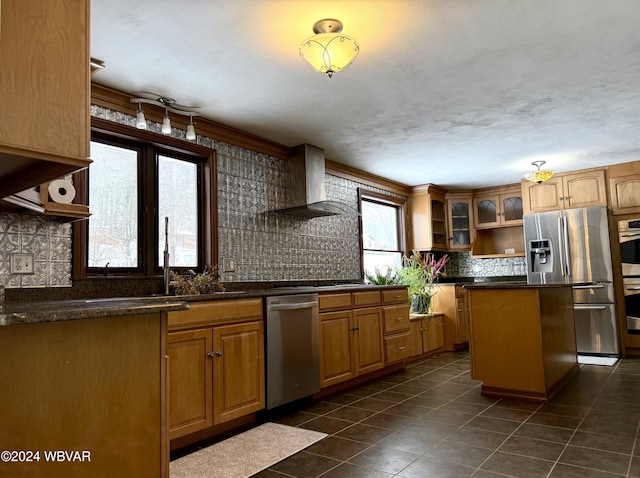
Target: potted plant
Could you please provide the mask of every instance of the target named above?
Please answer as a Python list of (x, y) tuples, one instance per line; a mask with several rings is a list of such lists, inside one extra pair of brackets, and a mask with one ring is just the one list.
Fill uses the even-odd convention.
[(448, 254), (443, 255), (440, 259), (436, 259), (433, 254), (428, 252), (423, 255), (418, 251), (413, 250), (411, 256), (403, 258), (403, 266), (398, 273), (398, 282), (408, 286), (409, 301), (411, 306), (411, 311), (415, 313), (426, 314), (430, 312), (431, 304), (433, 295), (437, 292), (437, 283), (448, 260)]

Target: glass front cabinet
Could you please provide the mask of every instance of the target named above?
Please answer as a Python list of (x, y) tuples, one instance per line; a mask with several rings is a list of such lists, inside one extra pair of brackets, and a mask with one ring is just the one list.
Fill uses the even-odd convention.
[(446, 202), (449, 234), (448, 239), (448, 249), (453, 251), (456, 250), (469, 250), (474, 239), (473, 214), (473, 197), (471, 192), (466, 193), (446, 193)]
[(522, 225), (523, 207), (521, 189), (519, 184), (517, 187), (495, 188), (490, 188), (484, 193), (477, 189), (473, 199), (475, 216), (475, 228), (486, 228), (506, 226)]

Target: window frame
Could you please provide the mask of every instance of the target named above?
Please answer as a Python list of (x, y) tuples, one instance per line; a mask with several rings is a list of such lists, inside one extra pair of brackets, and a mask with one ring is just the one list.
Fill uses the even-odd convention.
[[(397, 226), (398, 242), (399, 250), (390, 250), (387, 252), (399, 252), (403, 255), (406, 255), (407, 233), (406, 226), (407, 198), (401, 198), (374, 191), (358, 188), (359, 226), (360, 267), (361, 280), (364, 279), (364, 253), (365, 251), (363, 237), (363, 224), (362, 215), (363, 211), (362, 202), (366, 201), (382, 205), (395, 207), (398, 209), (397, 220)], [(375, 249), (366, 249), (370, 251)]]
[[(162, 264), (158, 264), (157, 253), (158, 236), (164, 233), (160, 229), (157, 209), (158, 205), (156, 167), (158, 154), (198, 163), (199, 167), (198, 181), (200, 185), (198, 220), (199, 228), (198, 269), (218, 263), (217, 242), (217, 180), (216, 151), (193, 143), (97, 118), (91, 118), (91, 139), (117, 146), (140, 148), (146, 157), (142, 162), (144, 169), (138, 179), (138, 187), (142, 189), (143, 205), (139, 204), (139, 251), (138, 268), (115, 268), (111, 270), (87, 266), (88, 221), (75, 221), (72, 226), (73, 248), (73, 279), (79, 279), (104, 276), (108, 273), (110, 278), (127, 277), (162, 277)], [(83, 199), (88, 205), (88, 168), (74, 175), (74, 183), (78, 197)], [(180, 271), (184, 268), (172, 267), (172, 270)], [(145, 204), (148, 213), (144, 214)]]

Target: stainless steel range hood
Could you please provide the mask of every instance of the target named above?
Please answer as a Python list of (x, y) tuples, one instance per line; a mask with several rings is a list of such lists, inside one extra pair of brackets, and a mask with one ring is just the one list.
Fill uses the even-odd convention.
[(325, 182), (325, 163), (324, 150), (315, 146), (307, 144), (302, 144), (291, 148), (288, 159), (287, 194), (288, 207), (276, 210), (276, 213), (308, 218), (338, 215), (358, 215), (358, 211), (347, 205), (339, 202), (326, 199)]

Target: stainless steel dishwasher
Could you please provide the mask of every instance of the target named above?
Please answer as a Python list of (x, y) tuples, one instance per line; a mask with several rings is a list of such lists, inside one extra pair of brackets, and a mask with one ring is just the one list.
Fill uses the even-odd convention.
[(266, 306), (267, 310), (266, 323), (266, 408), (271, 409), (314, 394), (320, 390), (318, 294), (302, 294), (267, 297)]

